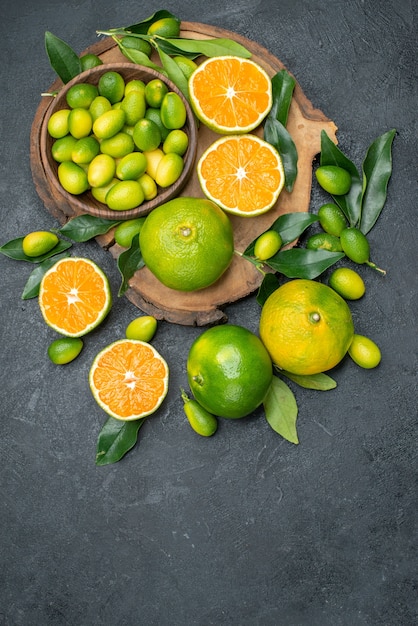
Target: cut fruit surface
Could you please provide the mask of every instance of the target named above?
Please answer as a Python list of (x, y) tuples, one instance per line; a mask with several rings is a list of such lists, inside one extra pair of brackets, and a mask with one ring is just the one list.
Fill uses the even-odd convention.
[(198, 118), (211, 129), (221, 134), (247, 133), (257, 127), (267, 115), (272, 105), (272, 90), (271, 81), (267, 73), (258, 64), (251, 60), (232, 56), (222, 56), (207, 59), (194, 71), (189, 80), (189, 88), (191, 103)]
[(168, 388), (169, 370), (166, 362), (153, 346), (143, 341), (123, 339), (115, 342), (106, 347), (96, 356), (89, 373), (89, 383), (91, 391), (95, 399), (108, 415), (120, 420), (132, 421), (145, 417), (155, 412), (161, 404), (167, 394)]
[(214, 142), (203, 154), (199, 160), (197, 167), (198, 177), (203, 191), (207, 197), (216, 203), (229, 213), (249, 217), (265, 213), (275, 204), (284, 186), (284, 172), (281, 157), (275, 148), (255, 135), (247, 134), (242, 135), (223, 137)]
[(39, 303), (42, 315), (47, 324), (61, 334), (71, 337), (79, 337), (89, 332), (98, 326), (106, 316), (110, 309), (112, 300), (108, 280), (105, 274), (95, 263), (88, 259), (70, 257), (61, 259), (46, 272), (41, 281), (39, 293)]

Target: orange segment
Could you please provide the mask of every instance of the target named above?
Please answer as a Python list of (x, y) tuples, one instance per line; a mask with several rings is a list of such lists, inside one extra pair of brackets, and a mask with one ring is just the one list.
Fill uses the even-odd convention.
[(101, 269), (94, 263), (88, 259), (70, 257), (62, 259), (50, 268), (43, 277), (40, 285), (39, 300), (40, 309), (46, 323), (61, 334), (72, 337), (78, 337), (87, 333), (97, 326), (107, 314), (111, 305), (111, 294), (107, 278)]
[(227, 212), (243, 216), (255, 216), (266, 212), (275, 204), (284, 185), (284, 176), (283, 165), (279, 154), (270, 144), (256, 136), (252, 134), (223, 137), (214, 142), (203, 154), (198, 162), (197, 171), (202, 189), (206, 196), (215, 202)]
[(158, 352), (150, 344), (137, 340), (124, 339), (115, 342), (108, 346), (98, 354), (93, 363), (89, 375), (89, 382), (92, 393), (98, 404), (111, 416), (117, 419), (129, 421), (136, 420), (151, 414), (156, 411), (163, 401), (168, 391), (168, 380), (169, 372), (167, 364)]
[(221, 56), (207, 59), (194, 71), (189, 80), (189, 89), (191, 102), (197, 117), (211, 129), (221, 134), (244, 133), (257, 127), (268, 113), (272, 105), (272, 92), (271, 81), (267, 73), (257, 64), (252, 60), (231, 56)]

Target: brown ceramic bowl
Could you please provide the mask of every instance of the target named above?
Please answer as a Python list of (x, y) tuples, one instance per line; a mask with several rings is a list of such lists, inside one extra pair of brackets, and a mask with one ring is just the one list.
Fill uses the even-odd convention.
[[(43, 166), (48, 180), (60, 193), (72, 207), (77, 214), (87, 213), (102, 218), (124, 220), (147, 215), (156, 207), (179, 195), (192, 173), (197, 149), (197, 129), (194, 116), (189, 104), (175, 84), (160, 73), (152, 69), (130, 63), (111, 63), (95, 67), (80, 74), (65, 85), (58, 93), (50, 107), (43, 121), (40, 136), (40, 152)], [(187, 133), (189, 140), (188, 149), (184, 156), (184, 169), (179, 178), (170, 186), (166, 188), (158, 188), (158, 195), (150, 201), (145, 201), (140, 205), (130, 210), (120, 211), (111, 210), (104, 204), (96, 200), (89, 190), (79, 195), (73, 195), (64, 190), (58, 179), (58, 164), (52, 157), (51, 150), (54, 140), (49, 134), (47, 128), (49, 118), (56, 111), (69, 108), (66, 102), (66, 95), (68, 90), (72, 85), (85, 82), (97, 85), (101, 76), (108, 71), (115, 71), (121, 74), (126, 82), (136, 78), (146, 83), (155, 78), (159, 78), (166, 83), (170, 91), (176, 92), (182, 99), (186, 107), (187, 117), (183, 130)]]

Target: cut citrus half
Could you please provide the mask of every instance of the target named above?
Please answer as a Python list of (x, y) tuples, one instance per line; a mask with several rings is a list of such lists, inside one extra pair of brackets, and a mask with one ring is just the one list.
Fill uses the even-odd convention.
[(281, 157), (275, 148), (267, 142), (252, 134), (222, 137), (213, 143), (202, 155), (198, 162), (197, 169), (198, 177), (203, 191), (207, 197), (216, 203), (226, 211), (233, 214), (250, 217), (265, 213), (275, 204), (284, 185), (284, 172)]
[(264, 69), (251, 60), (232, 56), (222, 56), (206, 59), (191, 75), (189, 81), (189, 90), (191, 103), (196, 115), (203, 123), (216, 132), (223, 134), (247, 133), (257, 127), (270, 111), (272, 104), (272, 87), (270, 78)]
[(155, 412), (161, 404), (167, 394), (169, 373), (167, 363), (152, 345), (138, 340), (121, 339), (111, 344), (102, 350), (94, 360), (89, 373), (89, 383), (91, 391), (95, 399), (108, 415), (120, 420), (131, 421), (142, 418)]
[(46, 323), (58, 332), (68, 337), (79, 337), (86, 334), (98, 326), (106, 316), (110, 309), (112, 300), (108, 280), (103, 271), (91, 260), (83, 258), (70, 257), (61, 259), (50, 268), (44, 275), (40, 284), (39, 301), (41, 312)]

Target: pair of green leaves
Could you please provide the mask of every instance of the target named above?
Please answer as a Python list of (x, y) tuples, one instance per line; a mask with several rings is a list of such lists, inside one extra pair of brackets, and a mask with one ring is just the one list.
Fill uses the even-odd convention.
[(372, 142), (367, 151), (362, 166), (362, 177), (353, 162), (346, 156), (342, 152), (323, 130), (321, 134), (321, 148), (320, 165), (336, 165), (346, 170), (350, 173), (352, 181), (351, 187), (348, 193), (342, 196), (333, 196), (334, 201), (341, 209), (349, 222), (350, 226), (359, 228), (365, 235), (373, 228), (384, 206), (387, 196), (387, 189), (392, 170), (392, 155), (391, 150), (393, 141), (397, 130), (393, 129), (378, 137)]

